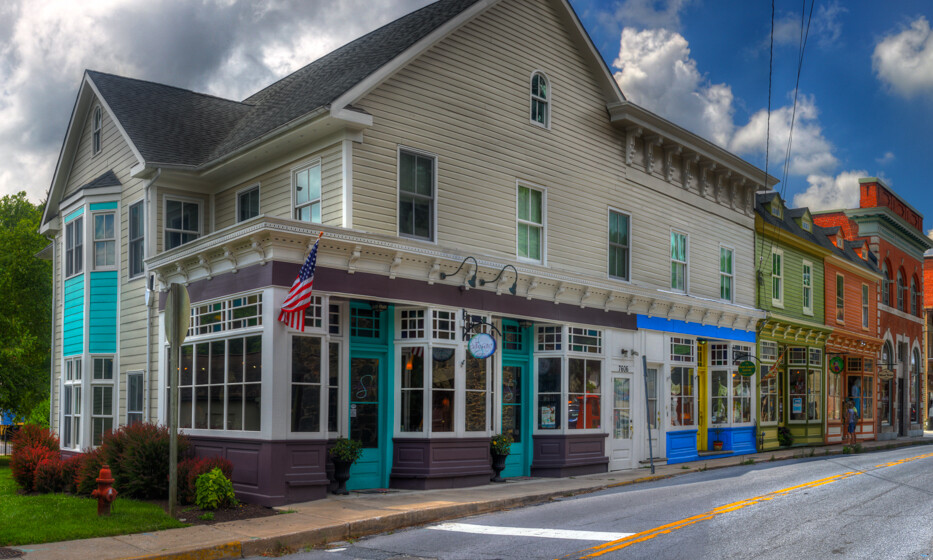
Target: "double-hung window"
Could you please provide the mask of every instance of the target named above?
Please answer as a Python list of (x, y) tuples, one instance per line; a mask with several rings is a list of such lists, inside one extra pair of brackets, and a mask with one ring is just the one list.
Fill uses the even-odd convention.
[(888, 306), (890, 305), (890, 296), (891, 280), (887, 263), (885, 261), (882, 265), (882, 304)]
[(69, 449), (82, 449), (81, 427), (82, 405), (82, 358), (65, 359), (62, 398), (62, 416), (61, 439), (63, 447)]
[(66, 224), (65, 241), (65, 275), (68, 277), (79, 274), (83, 271), (83, 217), (79, 217)]
[(844, 323), (845, 315), (844, 303), (845, 301), (845, 291), (844, 276), (840, 274), (836, 274), (836, 321), (840, 323)]
[(260, 186), (256, 185), (237, 193), (237, 221), (240, 222), (250, 219), (259, 215), (260, 211)]
[(813, 315), (813, 284), (812, 263), (808, 261), (802, 261), (802, 302), (803, 312), (809, 315)]
[(901, 311), (905, 310), (904, 294), (906, 286), (903, 276), (902, 272), (899, 270), (897, 273), (897, 284), (896, 288), (897, 292), (897, 309)]
[(115, 215), (112, 211), (105, 213), (97, 213), (93, 215), (94, 229), (94, 254), (94, 270), (110, 269), (115, 266), (115, 253), (116, 247), (115, 238)]
[(131, 425), (142, 422), (144, 417), (144, 391), (143, 380), (144, 376), (142, 371), (131, 371), (127, 373), (126, 405), (127, 415), (127, 424)]
[(862, 298), (862, 329), (869, 329), (869, 288), (867, 284), (862, 284), (862, 288), (861, 292)]
[(629, 222), (629, 216), (622, 213), (611, 210), (609, 212), (609, 255), (608, 264), (610, 277), (623, 280), (629, 280), (629, 258), (630, 254), (629, 237), (630, 233)]
[(144, 265), (145, 251), (144, 206), (143, 201), (140, 201), (129, 206), (129, 237), (128, 241), (129, 263), (129, 277), (132, 278), (142, 275), (145, 270)]
[(682, 292), (686, 292), (687, 288), (687, 267), (688, 245), (687, 235), (672, 230), (671, 235), (671, 289)]
[(784, 284), (783, 283), (783, 251), (775, 249), (772, 253), (772, 267), (771, 276), (772, 280), (771, 284), (772, 290), (772, 305), (779, 307), (783, 307)]
[(545, 128), (550, 128), (550, 107), (549, 103), (550, 99), (550, 92), (549, 83), (546, 77), (540, 72), (536, 72), (532, 75), (531, 84), (531, 122)]
[(517, 242), (517, 255), (519, 259), (536, 262), (542, 262), (545, 249), (545, 224), (544, 219), (545, 197), (543, 191), (522, 185), (518, 185)]
[(169, 250), (195, 240), (200, 236), (200, 203), (175, 199), (165, 199), (165, 250)]
[(294, 170), (292, 180), (294, 191), (294, 216), (296, 220), (315, 223), (321, 223), (321, 164), (318, 162), (308, 166)]
[(720, 299), (731, 302), (734, 296), (733, 291), (734, 266), (733, 259), (734, 253), (731, 248), (724, 247), (720, 247)]
[(910, 313), (914, 315), (919, 315), (918, 308), (919, 310), (919, 292), (917, 288), (917, 283), (915, 278), (912, 277), (910, 287)]
[(94, 357), (93, 361), (92, 384), (92, 408), (91, 412), (92, 430), (92, 446), (98, 446), (102, 443), (104, 435), (113, 429), (114, 423), (114, 380), (113, 369), (114, 361), (112, 357)]
[(400, 236), (422, 239), (430, 241), (434, 241), (434, 225), (436, 181), (435, 165), (436, 157), (400, 149), (399, 156), (399, 212), (398, 216)]

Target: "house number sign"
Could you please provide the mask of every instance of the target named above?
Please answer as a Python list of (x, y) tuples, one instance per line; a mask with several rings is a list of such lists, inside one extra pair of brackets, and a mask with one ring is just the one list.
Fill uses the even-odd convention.
[(496, 350), (496, 341), (492, 336), (486, 333), (480, 333), (475, 335), (469, 340), (468, 345), (469, 350), (475, 359), (484, 359), (494, 354)]

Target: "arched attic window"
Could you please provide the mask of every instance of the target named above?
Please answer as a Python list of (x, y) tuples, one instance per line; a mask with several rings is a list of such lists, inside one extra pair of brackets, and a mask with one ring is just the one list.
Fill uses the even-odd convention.
[(891, 287), (891, 278), (887, 261), (882, 262), (882, 304), (889, 306), (891, 305), (890, 291)]
[(550, 128), (550, 88), (549, 81), (545, 75), (541, 72), (536, 71), (532, 74), (530, 91), (531, 97), (531, 122), (545, 128)]
[(94, 109), (93, 120), (93, 154), (95, 155), (101, 151), (102, 121), (102, 111), (99, 105)]

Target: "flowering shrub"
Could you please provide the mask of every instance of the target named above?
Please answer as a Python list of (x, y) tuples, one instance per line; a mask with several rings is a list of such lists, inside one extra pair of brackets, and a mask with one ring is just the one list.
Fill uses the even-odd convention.
[(52, 451), (59, 451), (60, 447), (58, 438), (49, 430), (40, 426), (32, 424), (25, 424), (17, 431), (12, 440), (12, 455), (16, 455), (18, 452), (27, 447), (43, 447)]
[(77, 493), (78, 483), (78, 476), (84, 460), (84, 455), (79, 454), (70, 457), (62, 462), (62, 487), (63, 491), (71, 493)]
[(40, 461), (37, 466), (35, 472), (34, 487), (36, 492), (41, 493), (47, 493), (60, 492), (63, 488), (63, 462), (59, 457), (55, 456), (54, 457)]
[[(170, 437), (167, 427), (148, 423), (137, 423), (132, 425), (122, 427), (104, 436), (100, 449), (103, 462), (110, 466), (115, 481), (114, 486), (123, 496), (144, 499), (165, 499), (168, 494)], [(184, 456), (189, 446), (187, 437), (178, 434), (178, 457)]]
[(32, 491), (35, 487), (35, 475), (38, 465), (43, 461), (58, 458), (58, 451), (54, 451), (42, 446), (28, 446), (19, 448), (11, 457), (9, 465), (14, 479), (18, 485), (26, 491)]

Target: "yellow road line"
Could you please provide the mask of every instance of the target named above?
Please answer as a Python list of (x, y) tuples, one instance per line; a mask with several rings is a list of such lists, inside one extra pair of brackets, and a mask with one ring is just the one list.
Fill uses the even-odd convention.
[[(583, 554), (580, 560), (596, 558), (610, 552), (616, 551), (640, 542), (644, 542), (660, 535), (666, 534), (695, 524), (701, 521), (709, 520), (723, 514), (733, 512), (755, 504), (771, 500), (779, 496), (804, 489), (819, 487), (834, 482), (863, 474), (859, 471), (852, 471), (773, 491), (766, 494), (717, 507), (709, 511), (677, 521), (637, 533), (630, 536), (590, 548), (571, 555)], [(919, 459), (933, 457), (933, 452), (874, 466), (877, 468), (883, 468), (902, 464)]]

